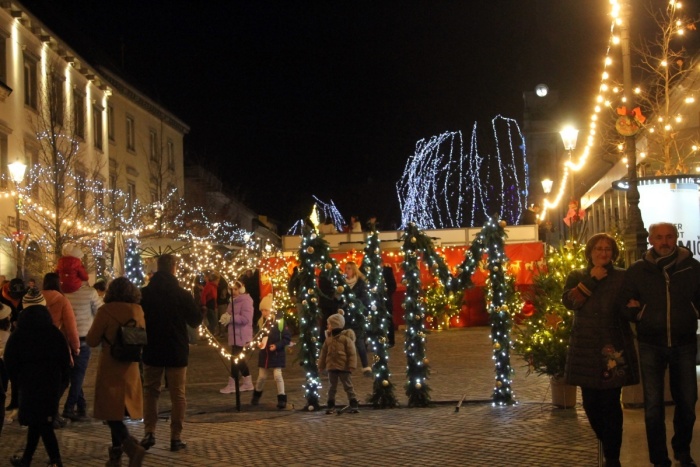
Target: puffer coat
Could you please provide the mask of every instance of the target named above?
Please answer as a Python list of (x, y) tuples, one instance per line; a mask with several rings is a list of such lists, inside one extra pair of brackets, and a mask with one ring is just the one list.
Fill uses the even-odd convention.
[(320, 355), (318, 366), (319, 371), (328, 370), (351, 371), (356, 368), (356, 364), (357, 356), (355, 344), (355, 335), (352, 329), (345, 329), (338, 333), (334, 332), (325, 339)]
[(607, 265), (607, 276), (600, 280), (591, 277), (590, 272), (591, 267), (571, 272), (567, 278), (562, 300), (567, 308), (574, 311), (574, 317), (565, 366), (565, 380), (567, 384), (594, 389), (607, 389), (637, 384), (639, 380), (638, 360), (631, 328), (629, 322), (620, 314), (618, 294), (623, 281), (625, 272), (621, 269)]

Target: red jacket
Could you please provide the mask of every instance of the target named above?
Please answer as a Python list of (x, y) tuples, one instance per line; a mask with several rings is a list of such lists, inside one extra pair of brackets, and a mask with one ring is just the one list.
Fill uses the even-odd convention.
[(201, 306), (203, 306), (212, 309), (216, 309), (217, 301), (217, 286), (216, 282), (208, 281), (205, 285), (202, 291), (200, 298)]
[(88, 274), (79, 258), (72, 256), (63, 256), (58, 259), (56, 271), (59, 274), (60, 286), (62, 293), (72, 293), (78, 290), (81, 286), (83, 282), (88, 280)]

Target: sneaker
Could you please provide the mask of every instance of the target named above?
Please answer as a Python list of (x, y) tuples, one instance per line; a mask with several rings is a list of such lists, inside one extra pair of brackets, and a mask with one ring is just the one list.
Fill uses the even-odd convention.
[(369, 367), (365, 367), (362, 369), (363, 373), (364, 376), (371, 377), (372, 375), (372, 368), (368, 366)]

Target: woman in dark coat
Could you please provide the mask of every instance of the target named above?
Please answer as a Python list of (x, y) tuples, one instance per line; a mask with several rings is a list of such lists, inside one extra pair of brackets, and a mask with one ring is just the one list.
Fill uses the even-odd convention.
[(8, 340), (4, 355), (7, 371), (12, 379), (18, 381), (19, 391), (19, 423), (28, 427), (26, 445), (22, 457), (15, 456), (10, 460), (13, 466), (29, 466), (41, 437), (52, 466), (62, 466), (58, 442), (53, 427), (53, 418), (58, 412), (61, 389), (67, 385), (71, 360), (68, 344), (63, 334), (53, 324), (51, 316), (45, 305), (25, 306), (18, 319), (17, 327)]
[(589, 265), (584, 269), (572, 271), (567, 278), (562, 299), (565, 306), (574, 312), (574, 316), (565, 368), (565, 380), (567, 384), (580, 386), (584, 409), (590, 424), (602, 444), (607, 467), (620, 466), (619, 457), (622, 440), (623, 416), (620, 398), (622, 387), (639, 383), (638, 361), (630, 324), (619, 314), (617, 297), (622, 283), (624, 271), (612, 265), (620, 253), (614, 237), (601, 233), (589, 238), (585, 248), (585, 256)]

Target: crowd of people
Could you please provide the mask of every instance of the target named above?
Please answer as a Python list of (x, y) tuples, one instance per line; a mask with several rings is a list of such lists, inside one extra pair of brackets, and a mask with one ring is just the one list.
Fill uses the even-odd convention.
[[(106, 466), (119, 466), (125, 453), (131, 466), (140, 466), (146, 451), (156, 443), (159, 397), (165, 383), (171, 398), (169, 438), (171, 452), (187, 448), (181, 436), (187, 403), (185, 390), (192, 330), (204, 323), (211, 334), (225, 337), (234, 357), (241, 355), (253, 341), (256, 330), (268, 330), (258, 342), (258, 374), (255, 384), (245, 358), (231, 358), (229, 383), (219, 391), (225, 394), (252, 391), (251, 405), (259, 404), (270, 369), (275, 383), (278, 409), (286, 408), (287, 401), (282, 371), (286, 366), (285, 348), (291, 343), (291, 332), (283, 318), (273, 320), (271, 289), (261, 297), (259, 271), (248, 271), (230, 285), (218, 274), (212, 271), (196, 293), (181, 287), (176, 276), (178, 257), (166, 253), (158, 258), (156, 271), (141, 290), (123, 276), (108, 283), (100, 279), (91, 286), (81, 270), (82, 264), (71, 259), (59, 262), (59, 269), (45, 274), (40, 287), (32, 280), (0, 278), (0, 396), (1, 400), (0, 435), (5, 422), (17, 421), (28, 428), (23, 454), (9, 459), (14, 466), (29, 466), (41, 439), (53, 466), (63, 465), (55, 430), (64, 427), (66, 418), (74, 422), (90, 420), (83, 384), (92, 348), (101, 347), (97, 367), (92, 416), (105, 422), (112, 436)], [(602, 447), (607, 467), (619, 466), (623, 424), (621, 389), (642, 382), (649, 460), (656, 466), (672, 466), (666, 443), (664, 381), (667, 369), (674, 406), (672, 447), (674, 457), (682, 467), (696, 466), (690, 452), (697, 399), (697, 323), (700, 306), (700, 264), (688, 249), (678, 244), (678, 230), (674, 224), (661, 222), (649, 226), (649, 250), (625, 271), (614, 264), (621, 253), (614, 237), (603, 233), (592, 236), (585, 245), (586, 268), (573, 271), (566, 278), (562, 302), (574, 315), (564, 377), (568, 384), (580, 386), (585, 414)], [(347, 411), (356, 412), (359, 407), (350, 376), (357, 367), (371, 377), (364, 326), (345, 317), (332, 284), (324, 284), (322, 275), (319, 279), (322, 343), (318, 369), (328, 375), (327, 413), (335, 413), (338, 381), (342, 384), (348, 398)], [(148, 342), (143, 349), (142, 362), (120, 361), (109, 351), (121, 325), (131, 322), (147, 330)], [(345, 280), (363, 307), (370, 308), (367, 280), (354, 261), (344, 265)], [(123, 419), (144, 419), (144, 437), (139, 441), (131, 436)], [(289, 280), (289, 295), (298, 297), (298, 268)], [(387, 287), (392, 293), (396, 282), (388, 279)], [(385, 269), (385, 278), (393, 279), (391, 268)], [(65, 401), (59, 414), (59, 404), (65, 394)], [(69, 256), (80, 259), (75, 250)]]

